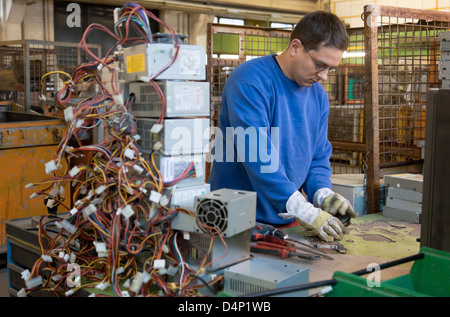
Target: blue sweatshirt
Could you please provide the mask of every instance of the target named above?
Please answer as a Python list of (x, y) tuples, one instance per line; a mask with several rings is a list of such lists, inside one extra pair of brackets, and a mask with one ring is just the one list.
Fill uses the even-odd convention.
[(248, 61), (240, 65), (230, 74), (223, 91), (219, 130), (216, 135), (213, 153), (213, 160), (209, 181), (212, 190), (227, 188), (253, 191), (257, 193), (257, 221), (277, 225), (283, 225), (294, 221), (282, 219), (278, 214), (286, 211), (286, 202), (295, 191), (303, 189), (312, 203), (315, 191), (321, 188), (331, 188), (331, 177), (330, 158), (332, 148), (327, 136), (328, 130), (329, 101), (325, 90), (318, 82), (309, 87), (302, 87), (284, 75), (273, 55), (269, 55)]

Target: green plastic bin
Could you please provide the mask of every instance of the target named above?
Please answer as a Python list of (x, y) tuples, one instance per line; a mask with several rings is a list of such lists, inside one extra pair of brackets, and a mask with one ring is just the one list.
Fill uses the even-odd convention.
[(328, 297), (446, 297), (450, 296), (450, 254), (443, 251), (423, 247), (419, 252), (424, 254), (424, 257), (415, 261), (409, 273), (405, 275), (385, 281), (382, 281), (379, 286), (369, 286), (368, 279), (350, 273), (346, 273), (338, 271), (334, 273), (333, 278), (338, 282), (331, 287), (333, 289), (324, 296)]

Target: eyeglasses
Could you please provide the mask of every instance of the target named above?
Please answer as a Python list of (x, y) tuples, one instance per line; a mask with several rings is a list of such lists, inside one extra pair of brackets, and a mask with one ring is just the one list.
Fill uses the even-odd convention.
[(317, 60), (312, 57), (308, 50), (305, 49), (305, 50), (308, 54), (313, 62), (315, 66), (315, 69), (319, 72), (321, 72), (327, 70), (329, 74), (330, 73), (333, 73), (337, 71), (338, 69), (338, 67), (337, 66), (331, 67), (327, 67), (318, 62)]

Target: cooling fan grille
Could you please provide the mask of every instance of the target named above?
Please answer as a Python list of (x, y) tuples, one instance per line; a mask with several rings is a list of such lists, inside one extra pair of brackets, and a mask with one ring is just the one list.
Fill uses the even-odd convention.
[(226, 205), (222, 201), (210, 199), (204, 199), (198, 203), (197, 208), (197, 215), (201, 223), (207, 226), (216, 228), (221, 234), (227, 230), (228, 222), (228, 211)]

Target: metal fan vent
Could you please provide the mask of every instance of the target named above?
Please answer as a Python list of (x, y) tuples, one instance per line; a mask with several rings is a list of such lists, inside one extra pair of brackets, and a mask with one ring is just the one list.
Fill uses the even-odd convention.
[(226, 205), (222, 201), (209, 199), (203, 199), (197, 206), (197, 215), (199, 218), (201, 223), (207, 226), (216, 228), (220, 233), (224, 233), (226, 231), (228, 224), (228, 211)]

